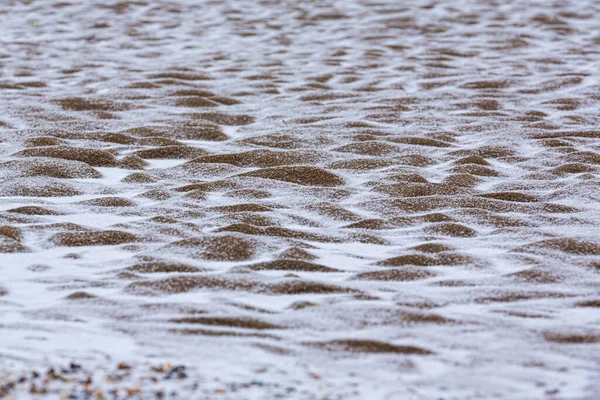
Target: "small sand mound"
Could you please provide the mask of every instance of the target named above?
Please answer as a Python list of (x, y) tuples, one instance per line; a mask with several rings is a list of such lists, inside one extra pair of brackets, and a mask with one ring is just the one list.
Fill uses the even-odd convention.
[(209, 236), (187, 239), (175, 242), (165, 246), (166, 249), (173, 250), (180, 252), (191, 257), (215, 261), (243, 261), (250, 260), (256, 253), (258, 242), (246, 239), (240, 236), (228, 235), (221, 235), (219, 236)]
[(363, 280), (386, 281), (411, 281), (429, 278), (434, 276), (434, 274), (428, 271), (422, 270), (401, 268), (403, 269), (398, 269), (360, 273), (355, 275), (352, 279)]
[(528, 291), (521, 291), (497, 292), (495, 293), (492, 291), (490, 296), (479, 297), (474, 299), (475, 302), (479, 304), (498, 303), (506, 303), (530, 300), (535, 299), (553, 299), (566, 297), (568, 295), (558, 292), (550, 292)]
[[(465, 155), (476, 155), (485, 158), (504, 158), (516, 155), (516, 152), (514, 148), (509, 146), (501, 146), (487, 145), (476, 149), (470, 150), (464, 150)], [(455, 153), (463, 152), (462, 150)]]
[(23, 237), (22, 231), (18, 227), (8, 226), (0, 226), (0, 236), (4, 236), (4, 237), (18, 241), (21, 241)]
[(431, 214), (426, 214), (419, 217), (421, 219), (426, 222), (436, 223), (437, 222), (449, 222), (454, 221), (454, 219), (442, 213), (429, 213)]
[(153, 183), (157, 181), (154, 178), (149, 175), (145, 173), (141, 173), (137, 172), (138, 173), (133, 173), (127, 176), (121, 180), (121, 182), (128, 183)]
[(427, 243), (425, 244), (419, 245), (412, 248), (414, 250), (415, 250), (427, 253), (436, 253), (453, 250), (454, 249), (446, 245), (438, 243)]
[(279, 167), (267, 168), (242, 174), (238, 176), (246, 176), (277, 180), (292, 183), (309, 186), (340, 186), (344, 184), (344, 181), (339, 177), (332, 173), (317, 167), (303, 166), (296, 167)]
[(382, 245), (390, 245), (391, 242), (378, 235), (360, 232), (355, 233), (348, 234), (349, 241), (353, 242), (373, 244)]
[(378, 141), (365, 141), (363, 142), (350, 144), (333, 149), (333, 151), (357, 154), (363, 155), (376, 156), (381, 156), (393, 154), (399, 152), (399, 147), (387, 143), (383, 143)]
[(62, 213), (60, 212), (48, 209), (38, 206), (22, 206), (24, 207), (19, 207), (7, 210), (7, 212), (17, 213), (21, 214), (30, 215), (62, 215)]
[(127, 232), (112, 230), (107, 230), (105, 231), (79, 232), (64, 232), (53, 235), (49, 240), (52, 243), (58, 246), (74, 247), (85, 246), (117, 245), (139, 241), (137, 236)]
[(241, 189), (239, 190), (235, 190), (224, 193), (224, 196), (229, 197), (240, 199), (263, 199), (271, 197), (270, 192), (264, 190), (252, 189)]
[(282, 259), (273, 261), (254, 264), (247, 267), (255, 271), (269, 270), (294, 271), (311, 272), (339, 272), (336, 269), (313, 263), (305, 261), (290, 259)]
[(111, 101), (106, 101), (95, 99), (86, 99), (79, 97), (72, 97), (58, 100), (57, 102), (62, 108), (66, 110), (79, 111), (121, 111), (125, 110), (129, 108), (126, 104), (122, 103), (118, 103)]
[(350, 339), (348, 340), (336, 340), (325, 342), (307, 343), (308, 345), (325, 349), (329, 351), (341, 351), (357, 353), (386, 353), (412, 355), (430, 355), (435, 353), (423, 348), (414, 346), (395, 345), (384, 342), (372, 340), (356, 340)]
[(294, 164), (311, 163), (318, 161), (321, 157), (317, 152), (301, 151), (276, 151), (259, 149), (241, 153), (213, 155), (201, 157), (190, 161), (190, 163), (225, 163), (243, 167), (257, 167), (262, 168), (271, 167)]
[(269, 135), (264, 135), (243, 139), (242, 143), (258, 146), (286, 149), (294, 149), (302, 147), (305, 147), (300, 139), (296, 137), (291, 135), (279, 134), (267, 134)]
[(49, 232), (64, 231), (79, 232), (83, 232), (90, 231), (90, 229), (80, 225), (72, 223), (64, 222), (58, 222), (56, 223), (44, 224), (34, 225), (30, 225), (30, 229), (41, 231)]
[(569, 163), (571, 164), (566, 164), (559, 167), (555, 168), (550, 171), (551, 172), (558, 175), (572, 174), (585, 173), (591, 173), (597, 171), (594, 167), (581, 163)]
[(65, 146), (53, 146), (49, 147), (45, 147), (31, 148), (23, 150), (14, 154), (17, 157), (45, 157), (62, 159), (83, 162), (92, 166), (109, 167), (117, 166), (117, 160), (113, 155), (105, 151), (97, 149), (80, 148)]
[[(183, 329), (169, 329), (169, 333), (176, 335), (193, 336), (225, 337), (242, 338), (255, 338), (275, 340), (280, 340), (280, 338), (274, 335), (265, 333), (242, 332), (238, 331), (229, 331), (209, 329), (194, 329), (187, 328)], [(274, 346), (265, 345), (270, 350), (278, 347)], [(263, 345), (257, 344), (255, 346), (260, 348)]]
[(400, 156), (394, 159), (400, 164), (415, 167), (425, 167), (436, 163), (434, 159), (418, 154), (412, 154), (408, 155)]
[(241, 102), (231, 97), (221, 96), (212, 96), (208, 98), (213, 101), (217, 102), (223, 105), (230, 105), (241, 104)]
[(422, 176), (418, 174), (414, 173), (415, 174), (398, 174), (390, 176), (389, 179), (393, 180), (397, 182), (423, 183), (429, 183), (427, 179)]
[(5, 196), (41, 197), (69, 197), (84, 194), (73, 185), (65, 182), (58, 181), (53, 178), (32, 177), (27, 180), (15, 179), (8, 179), (3, 182), (0, 182), (0, 197)]
[(179, 139), (191, 140), (214, 141), (224, 141), (228, 139), (228, 137), (221, 129), (218, 125), (200, 120), (201, 121), (190, 121), (174, 129), (172, 135), (173, 136)]
[(166, 200), (173, 197), (173, 196), (169, 191), (160, 189), (155, 189), (140, 194), (135, 197), (146, 198), (156, 200)]
[(297, 247), (293, 247), (284, 251), (280, 256), (284, 258), (290, 259), (303, 260), (308, 261), (316, 259), (316, 256), (313, 255), (309, 252), (301, 248)]
[[(450, 319), (438, 314), (419, 312), (412, 312), (400, 311), (402, 312), (395, 313), (393, 317), (400, 317), (403, 322), (407, 322), (411, 324), (454, 324), (458, 322), (454, 319)], [(434, 302), (430, 304), (426, 303), (422, 303), (414, 305), (419, 306), (426, 308), (429, 306), (435, 306)]]
[(392, 229), (388, 221), (380, 219), (366, 219), (345, 226), (345, 228), (352, 229), (366, 229), (375, 230)]
[(395, 143), (407, 144), (412, 145), (432, 147), (446, 148), (451, 146), (451, 144), (443, 141), (428, 138), (416, 137), (397, 137), (389, 139), (389, 140)]
[(96, 133), (89, 135), (89, 137), (99, 141), (126, 145), (130, 145), (136, 143), (136, 139), (128, 135), (120, 133), (115, 133), (109, 132), (111, 133)]
[(563, 280), (562, 277), (548, 270), (537, 267), (533, 267), (522, 271), (505, 275), (505, 276), (513, 279), (520, 282), (546, 284), (559, 282)]
[(473, 237), (477, 235), (477, 232), (473, 229), (461, 224), (453, 223), (440, 223), (442, 224), (437, 224), (426, 227), (424, 231), (431, 234), (435, 234), (447, 236), (458, 237)]
[(133, 170), (139, 170), (143, 169), (148, 166), (148, 163), (141, 158), (137, 156), (132, 154), (125, 157), (121, 160), (119, 162), (119, 167), (126, 169)]
[(314, 211), (320, 214), (325, 215), (332, 219), (344, 221), (355, 221), (361, 218), (358, 215), (344, 208), (334, 204), (327, 202), (319, 202), (321, 203), (311, 204), (307, 206), (307, 209)]
[(554, 343), (567, 344), (589, 344), (600, 343), (600, 333), (575, 333), (553, 332), (546, 332), (542, 335), (546, 341)]
[(192, 96), (208, 97), (215, 96), (215, 93), (207, 90), (199, 89), (184, 89), (182, 90), (178, 90), (169, 94), (169, 96), (179, 97)]
[(537, 202), (539, 200), (535, 196), (516, 192), (496, 192), (492, 193), (488, 193), (479, 195), (479, 196), (489, 198), (501, 200), (505, 201), (520, 202), (529, 203), (533, 202)]
[(579, 152), (570, 154), (565, 158), (569, 161), (577, 162), (587, 164), (596, 164), (596, 165), (600, 164), (600, 154), (593, 152), (585, 151), (587, 152)]
[(398, 267), (407, 265), (422, 266), (431, 266), (454, 265), (462, 265), (475, 262), (471, 257), (453, 253), (443, 253), (436, 256), (429, 256), (421, 254), (410, 254), (391, 258), (378, 262), (377, 265)]
[(159, 136), (154, 136), (156, 137), (152, 137), (142, 138), (138, 139), (137, 144), (141, 146), (177, 146), (183, 144), (179, 141), (171, 138)]
[(461, 88), (469, 89), (484, 90), (494, 90), (503, 89), (509, 86), (509, 82), (505, 80), (498, 80), (494, 81), (491, 80), (487, 81), (475, 81), (466, 83), (461, 86)]
[(543, 146), (556, 148), (561, 147), (571, 147), (571, 143), (567, 141), (562, 140), (558, 139), (549, 139), (545, 140), (540, 140), (539, 143), (543, 145)]
[(253, 123), (255, 121), (254, 117), (247, 115), (235, 115), (216, 112), (208, 112), (206, 113), (194, 114), (192, 118), (197, 119), (205, 120), (221, 125), (235, 126), (246, 125)]
[(334, 162), (328, 165), (328, 168), (335, 169), (363, 170), (371, 170), (383, 168), (388, 167), (394, 164), (392, 161), (388, 160), (378, 159), (363, 158), (361, 159), (348, 160), (338, 161)]
[(179, 145), (174, 146), (166, 146), (157, 148), (138, 151), (134, 154), (143, 159), (186, 159), (200, 157), (206, 154), (206, 151), (202, 149), (189, 146)]
[(273, 329), (282, 329), (281, 326), (262, 321), (257, 319), (246, 317), (189, 317), (185, 318), (172, 319), (170, 322), (186, 324), (199, 324), (213, 326), (233, 328), (264, 330)]
[(82, 162), (43, 157), (30, 158), (30, 159), (7, 161), (0, 164), (0, 170), (2, 175), (13, 178), (21, 176), (43, 176), (64, 179), (69, 179), (78, 178), (82, 179), (101, 178), (102, 174), (89, 165)]
[(24, 142), (25, 146), (30, 147), (56, 146), (65, 144), (65, 142), (54, 137), (48, 136), (42, 137), (37, 137), (29, 139)]
[(210, 107), (215, 107), (219, 106), (219, 103), (210, 100), (203, 97), (193, 96), (188, 97), (184, 97), (180, 98), (175, 102), (176, 106), (181, 107), (199, 108)]
[(134, 282), (127, 286), (126, 290), (130, 292), (147, 295), (154, 295), (162, 293), (169, 294), (183, 293), (198, 289), (214, 289), (235, 290), (250, 291), (262, 287), (252, 282), (232, 280), (213, 276), (174, 276), (156, 281)]
[(310, 294), (321, 294), (344, 293), (352, 293), (357, 291), (351, 289), (318, 282), (303, 280), (296, 280), (272, 285), (270, 285), (262, 290), (264, 290), (264, 292), (276, 295), (287, 295)]
[(237, 224), (232, 224), (217, 230), (219, 232), (236, 232), (251, 235), (259, 235), (303, 240), (332, 243), (339, 242), (341, 241), (336, 238), (328, 236), (285, 228), (277, 227), (266, 227), (264, 228), (244, 223), (235, 223)]
[(492, 169), (488, 167), (474, 164), (469, 164), (467, 165), (460, 165), (456, 167), (452, 168), (452, 172), (460, 174), (469, 174), (477, 176), (492, 177), (496, 177), (501, 175)]
[(90, 300), (94, 300), (98, 299), (98, 297), (89, 293), (82, 291), (76, 291), (64, 298), (67, 300), (73, 301)]
[(92, 206), (99, 207), (132, 207), (136, 206), (136, 203), (128, 199), (119, 197), (102, 197), (100, 198), (92, 199), (79, 202), (79, 204)]
[(220, 206), (208, 209), (212, 211), (217, 211), (227, 213), (252, 212), (268, 212), (273, 210), (272, 208), (258, 204), (247, 203), (249, 204), (240, 204), (228, 206)]
[(171, 79), (187, 81), (209, 80), (210, 78), (205, 75), (197, 73), (183, 72), (178, 72), (175, 71), (171, 72), (166, 72), (150, 75), (150, 79)]
[(587, 300), (578, 302), (575, 304), (577, 307), (590, 308), (600, 308), (600, 299), (596, 300)]
[(481, 182), (481, 179), (477, 177), (470, 174), (452, 174), (446, 178), (443, 182), (445, 184), (467, 188), (471, 188), (475, 186)]
[(420, 254), (409, 254), (411, 255), (406, 255), (390, 258), (377, 263), (377, 265), (386, 266), (402, 266), (406, 265), (425, 266), (432, 266), (437, 265), (437, 259), (433, 257)]
[(468, 104), (469, 105), (485, 111), (495, 111), (500, 109), (501, 107), (499, 102), (495, 100), (487, 99), (482, 100), (474, 101)]
[(27, 252), (30, 250), (25, 246), (18, 241), (12, 238), (0, 234), (0, 253), (18, 253)]
[(460, 165), (474, 164), (479, 165), (488, 166), (492, 165), (482, 157), (481, 156), (473, 155), (475, 156), (471, 156), (463, 158), (455, 162), (455, 164)]
[(142, 273), (188, 273), (201, 272), (206, 270), (195, 267), (180, 263), (175, 263), (160, 261), (153, 261), (134, 265), (125, 269), (127, 271)]
[(171, 127), (164, 125), (150, 125), (146, 126), (141, 126), (133, 128), (126, 129), (119, 132), (119, 133), (129, 135), (138, 138), (167, 136), (171, 136), (170, 133), (173, 129)]
[(238, 185), (230, 180), (219, 180), (217, 181), (208, 182), (202, 183), (196, 183), (183, 186), (176, 188), (175, 191), (180, 192), (187, 192), (198, 191), (205, 192), (214, 191), (218, 191), (230, 189), (236, 189)]
[(392, 217), (384, 220), (378, 219), (368, 219), (361, 221), (357, 223), (346, 226), (347, 228), (350, 227), (366, 229), (392, 229), (411, 226), (415, 225), (418, 221), (414, 218), (404, 217)]
[(540, 252), (557, 251), (573, 255), (600, 255), (600, 245), (599, 243), (577, 238), (557, 238), (553, 239), (543, 240), (517, 248), (516, 251)]

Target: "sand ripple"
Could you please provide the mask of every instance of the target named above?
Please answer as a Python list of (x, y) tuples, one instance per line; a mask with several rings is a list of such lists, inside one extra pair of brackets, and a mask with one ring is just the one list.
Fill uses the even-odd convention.
[[(87, 366), (63, 374), (76, 376), (87, 367), (101, 372), (107, 357), (134, 365), (173, 362), (160, 373), (178, 377), (186, 368), (197, 369), (198, 386), (174, 385), (188, 396), (243, 393), (240, 398), (533, 398), (598, 399), (600, 328), (598, 323), (600, 255), (600, 155), (598, 2), (484, 1), (409, 2), (360, 0), (313, 2), (275, 1), (92, 1), (68, 3), (8, 0), (2, 7), (0, 68), (0, 396), (18, 388), (2, 382), (17, 382), (19, 368), (42, 368), (74, 360)], [(18, 389), (36, 393), (66, 382), (54, 374), (45, 389), (22, 380)], [(234, 384), (257, 376), (263, 384)]]

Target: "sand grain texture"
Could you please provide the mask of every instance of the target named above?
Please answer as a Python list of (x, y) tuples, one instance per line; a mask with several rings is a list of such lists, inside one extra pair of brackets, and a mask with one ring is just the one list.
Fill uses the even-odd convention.
[(598, 316), (600, 279), (600, 85), (598, 80), (600, 3), (590, 0), (538, 1), (416, 0), (412, 2), (351, 0), (309, 2), (232, 0), (85, 1), (74, 2), (6, 0), (0, 12), (0, 398), (287, 399), (597, 399), (600, 352)]

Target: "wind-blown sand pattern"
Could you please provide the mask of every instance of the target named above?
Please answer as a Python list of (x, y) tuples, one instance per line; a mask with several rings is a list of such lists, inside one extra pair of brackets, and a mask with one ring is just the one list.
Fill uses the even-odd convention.
[(0, 398), (138, 399), (241, 399), (600, 399), (600, 80), (600, 4), (596, 1), (286, 1), (86, 1), (4, 0), (0, 10)]

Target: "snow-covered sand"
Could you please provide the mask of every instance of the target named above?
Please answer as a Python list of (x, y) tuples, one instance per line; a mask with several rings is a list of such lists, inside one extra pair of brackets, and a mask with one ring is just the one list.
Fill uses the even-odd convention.
[(600, 51), (600, 4), (595, 1), (280, 1), (103, 1), (4, 0), (0, 6), (0, 395), (8, 398), (365, 399), (600, 399), (600, 174)]

